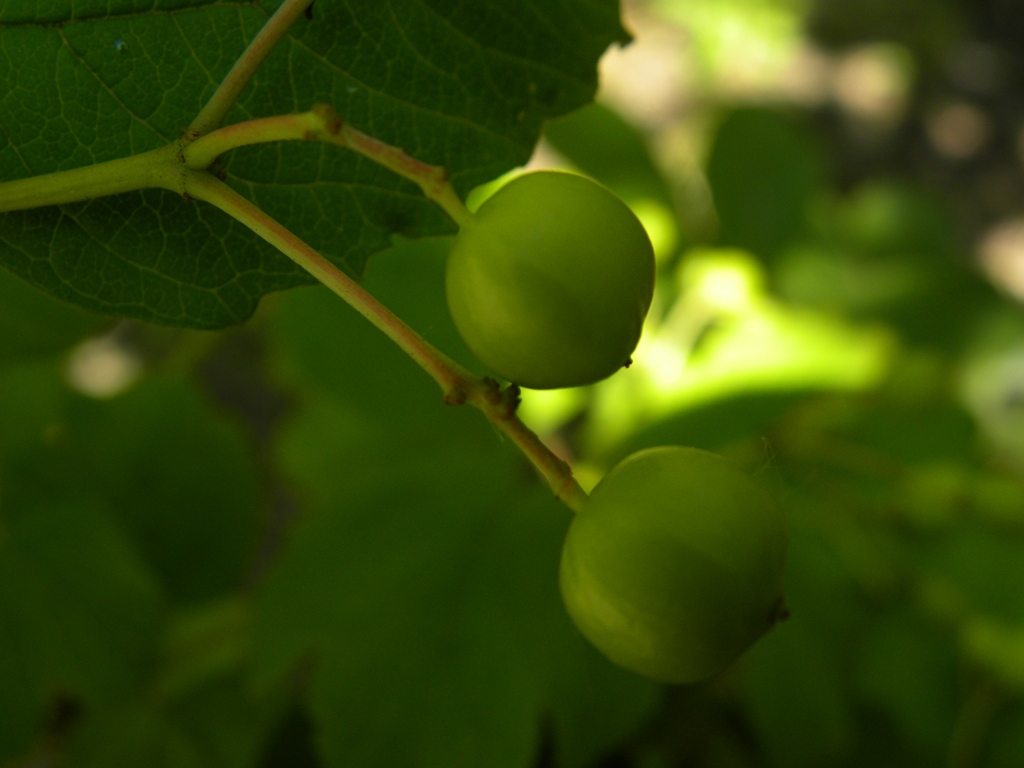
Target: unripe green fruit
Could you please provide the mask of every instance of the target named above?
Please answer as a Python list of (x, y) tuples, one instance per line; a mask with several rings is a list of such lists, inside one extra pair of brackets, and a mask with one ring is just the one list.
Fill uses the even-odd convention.
[(473, 353), (496, 374), (523, 387), (546, 389), (586, 385), (605, 378), (627, 363), (638, 342), (653, 293), (655, 266), (652, 247), (643, 227), (629, 208), (609, 191), (587, 178), (563, 172), (535, 172), (515, 178), (481, 206), (473, 221), (463, 227), (449, 255), (446, 277), (447, 301), (455, 325)]
[(692, 683), (720, 673), (783, 615), (782, 576), (787, 537), (783, 516), (773, 497), (747, 474), (719, 456), (698, 449), (675, 446), (643, 450), (622, 461), (603, 478), (571, 524), (562, 552), (560, 586), (567, 610), (580, 631), (611, 660), (628, 669), (666, 683)]

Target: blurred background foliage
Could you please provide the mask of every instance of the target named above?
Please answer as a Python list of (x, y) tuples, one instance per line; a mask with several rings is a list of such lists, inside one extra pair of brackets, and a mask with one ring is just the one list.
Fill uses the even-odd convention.
[[(0, 766), (594, 766), (600, 768), (879, 766), (1010, 768), (1024, 764), (1024, 85), (1024, 5), (1006, 0), (633, 0), (623, 10), (636, 42), (604, 56), (599, 102), (550, 124), (530, 166), (576, 169), (608, 185), (634, 207), (656, 244), (660, 285), (633, 367), (591, 388), (524, 394), (523, 417), (593, 485), (616, 460), (641, 447), (675, 442), (719, 451), (756, 473), (782, 501), (792, 528), (786, 592), (792, 615), (720, 678), (699, 686), (663, 689), (614, 668), (580, 640), (561, 610), (556, 583), (558, 551), (569, 517), (477, 413), (443, 407), (433, 384), (366, 322), (320, 288), (272, 296), (245, 327), (206, 334), (101, 319), (53, 302), (0, 272)], [(368, 266), (366, 286), (438, 346), (473, 367), (446, 314), (442, 292), (446, 241), (397, 242)]]

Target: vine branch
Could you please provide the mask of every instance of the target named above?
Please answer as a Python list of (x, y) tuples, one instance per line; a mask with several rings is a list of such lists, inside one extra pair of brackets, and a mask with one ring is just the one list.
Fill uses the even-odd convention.
[(494, 380), (475, 376), (429, 343), (352, 279), (301, 239), (223, 182), (204, 170), (190, 170), (185, 182), (185, 191), (193, 198), (213, 204), (239, 221), (305, 269), (382, 331), (430, 375), (441, 387), (446, 403), (453, 405), (468, 403), (476, 407), (520, 448), (547, 481), (556, 497), (577, 513), (587, 496), (574, 478), (570, 466), (556, 456), (517, 416), (518, 390), (514, 385), (502, 390)]
[(147, 188), (159, 187), (181, 192), (181, 164), (177, 161), (178, 147), (176, 143), (155, 150), (94, 165), (6, 182), (0, 182), (0, 213), (75, 202)]
[(160, 187), (180, 193), (184, 192), (183, 177), (190, 170), (208, 169), (223, 153), (242, 146), (288, 140), (317, 140), (357, 152), (418, 185), (426, 197), (442, 208), (462, 228), (474, 219), (447, 180), (445, 168), (427, 164), (344, 123), (333, 108), (326, 104), (316, 104), (309, 112), (253, 119), (215, 130), (195, 138), (188, 133), (167, 147), (86, 167), (8, 182), (0, 182), (0, 212), (68, 203), (152, 187)]

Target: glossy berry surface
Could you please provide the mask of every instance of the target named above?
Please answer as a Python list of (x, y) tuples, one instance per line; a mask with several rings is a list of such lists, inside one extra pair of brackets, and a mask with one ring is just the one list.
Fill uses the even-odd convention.
[(631, 210), (608, 190), (583, 176), (560, 172), (534, 172), (515, 178), (482, 205), (473, 222), (463, 227), (449, 255), (446, 276), (447, 300), (455, 325), (473, 353), (496, 374), (523, 387), (546, 389), (586, 385), (607, 377), (626, 364), (636, 346), (653, 295), (655, 266), (653, 251), (645, 230)]
[(621, 462), (602, 479), (570, 526), (562, 553), (560, 584), (565, 605), (576, 626), (601, 651), (615, 663), (650, 678), (669, 683), (691, 683), (717, 675), (769, 629), (783, 612), (782, 576), (787, 537), (783, 516), (773, 497), (750, 476), (720, 456), (698, 449), (674, 446), (642, 450)]

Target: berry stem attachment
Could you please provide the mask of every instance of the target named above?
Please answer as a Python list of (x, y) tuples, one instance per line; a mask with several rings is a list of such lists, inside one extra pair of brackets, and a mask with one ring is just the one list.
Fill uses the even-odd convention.
[(270, 53), (297, 20), (312, 4), (313, 0), (285, 0), (243, 52), (189, 128), (195, 134), (206, 134), (220, 125), (236, 102), (241, 93)]
[(577, 513), (588, 496), (574, 479), (569, 465), (556, 456), (517, 416), (518, 389), (512, 386), (502, 390), (494, 380), (476, 377), (459, 364), (434, 347), (341, 270), (286, 228), (210, 173), (202, 170), (190, 170), (186, 176), (185, 190), (190, 197), (210, 203), (232, 216), (305, 269), (388, 336), (439, 384), (447, 404), (456, 405), (468, 403), (482, 411), (487, 418), (519, 447), (549, 484), (556, 497)]
[(474, 218), (473, 214), (467, 209), (448, 181), (448, 174), (445, 168), (426, 164), (408, 155), (402, 150), (380, 141), (344, 123), (336, 138), (327, 139), (332, 143), (339, 144), (359, 153), (418, 185), (426, 197), (442, 208), (461, 228), (472, 222)]
[(588, 497), (586, 493), (575, 479), (570, 466), (547, 448), (536, 433), (529, 429), (517, 416), (513, 415), (496, 422), (487, 410), (482, 408), (489, 419), (499, 427), (527, 456), (548, 482), (555, 496), (575, 513), (579, 513)]

